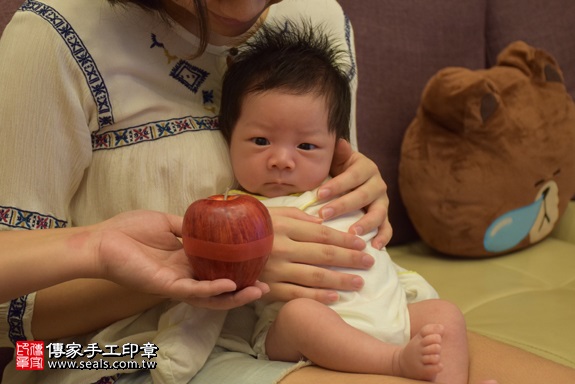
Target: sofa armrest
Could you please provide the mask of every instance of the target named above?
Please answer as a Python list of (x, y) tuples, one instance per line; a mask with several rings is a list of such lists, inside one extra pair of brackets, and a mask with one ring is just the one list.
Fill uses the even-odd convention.
[(575, 201), (570, 201), (566, 210), (556, 227), (552, 232), (551, 237), (571, 243), (575, 245)]

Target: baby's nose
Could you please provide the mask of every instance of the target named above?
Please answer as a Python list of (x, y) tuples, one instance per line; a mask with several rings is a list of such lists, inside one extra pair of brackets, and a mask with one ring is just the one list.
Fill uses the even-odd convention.
[(295, 165), (293, 158), (290, 151), (284, 149), (280, 149), (273, 152), (275, 153), (271, 156), (269, 164), (271, 168), (286, 169), (293, 169)]

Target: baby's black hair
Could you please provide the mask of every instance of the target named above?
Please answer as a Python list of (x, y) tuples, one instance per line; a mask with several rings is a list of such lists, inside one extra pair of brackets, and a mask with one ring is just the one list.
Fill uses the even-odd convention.
[(240, 116), (243, 102), (247, 94), (277, 90), (298, 95), (314, 93), (321, 97), (325, 97), (328, 108), (328, 117), (329, 131), (335, 133), (336, 137), (348, 140), (350, 135), (351, 92), (348, 78), (343, 60), (348, 51), (340, 50), (323, 28), (303, 22), (303, 27), (288, 21), (272, 26), (264, 24), (258, 30), (239, 50), (229, 67), (224, 77), (220, 110), (219, 124), (226, 141), (230, 142), (233, 130)]

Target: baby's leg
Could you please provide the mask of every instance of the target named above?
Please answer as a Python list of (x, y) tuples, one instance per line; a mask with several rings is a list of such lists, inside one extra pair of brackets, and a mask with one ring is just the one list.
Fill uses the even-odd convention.
[(405, 347), (385, 343), (347, 324), (337, 313), (327, 306), (309, 299), (295, 299), (285, 304), (269, 331), (266, 341), (266, 353), (271, 360), (296, 361), (305, 358), (322, 367), (340, 371), (391, 375), (428, 380), (432, 380), (441, 369), (438, 356), (440, 347), (436, 342), (441, 342), (441, 327), (430, 327), (423, 329)]
[(440, 362), (442, 369), (436, 376), (435, 381), (443, 383), (458, 384), (463, 384), (468, 382), (469, 358), (468, 350), (466, 324), (463, 316), (458, 307), (451, 303), (443, 300), (427, 300), (408, 305), (411, 323), (411, 331), (412, 337), (416, 337), (432, 323), (435, 328), (438, 324), (442, 325)]

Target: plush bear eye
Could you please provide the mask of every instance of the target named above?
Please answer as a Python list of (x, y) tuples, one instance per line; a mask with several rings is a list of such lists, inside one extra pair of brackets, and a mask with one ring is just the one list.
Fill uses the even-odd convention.
[(497, 99), (493, 93), (488, 93), (483, 96), (481, 103), (480, 110), (481, 117), (484, 123), (494, 114), (498, 107), (498, 103)]
[(550, 65), (545, 65), (544, 70), (546, 81), (551, 82), (558, 82), (562, 84), (563, 80), (560, 74), (555, 68)]

